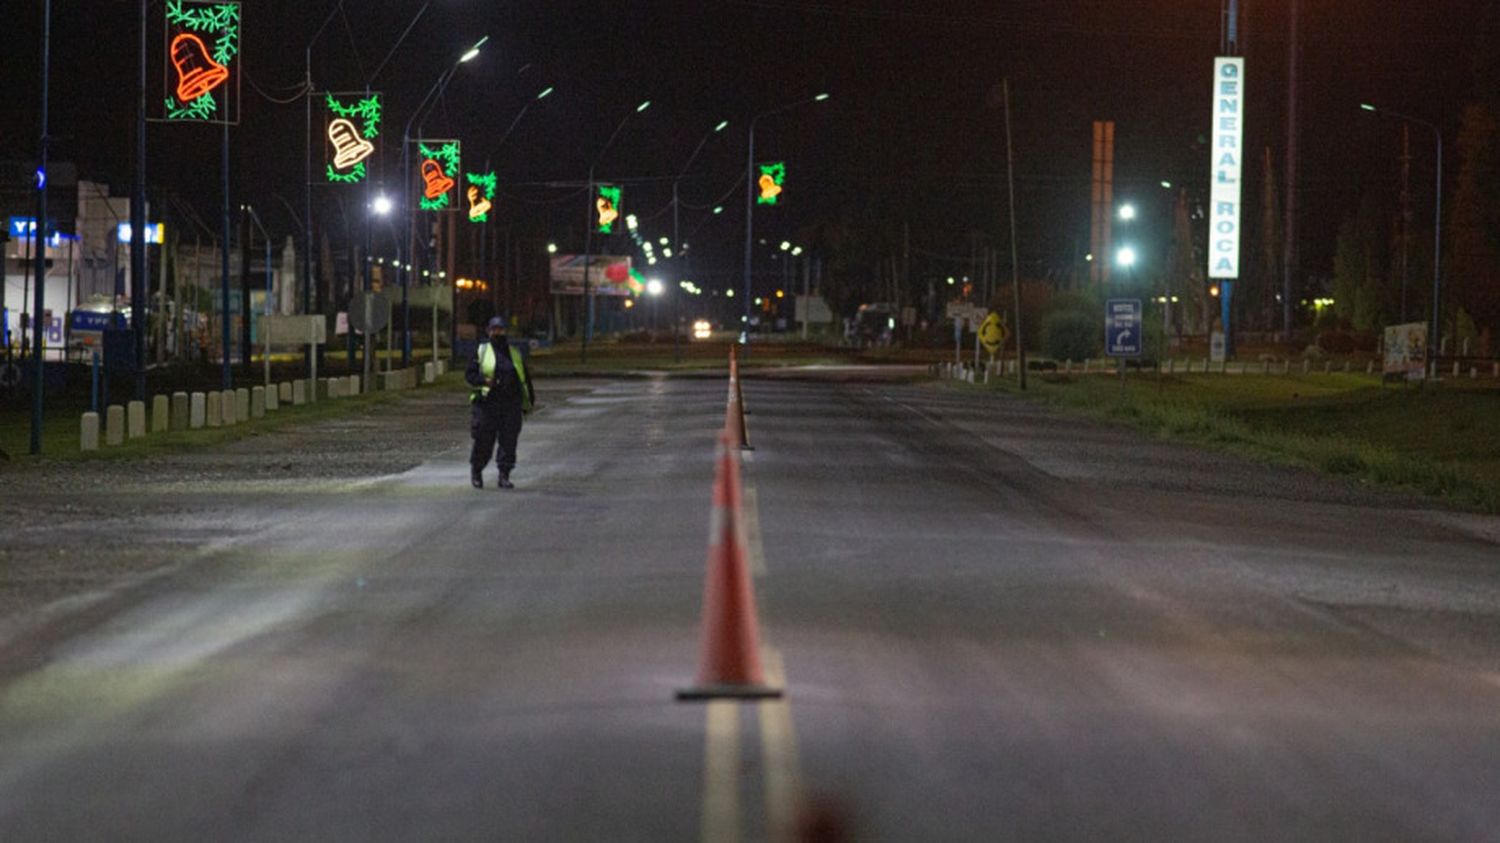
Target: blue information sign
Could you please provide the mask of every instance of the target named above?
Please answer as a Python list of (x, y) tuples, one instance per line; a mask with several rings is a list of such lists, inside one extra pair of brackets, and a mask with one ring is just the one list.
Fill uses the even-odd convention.
[(1142, 302), (1138, 299), (1109, 299), (1106, 303), (1105, 334), (1105, 356), (1121, 358), (1136, 358), (1142, 356), (1143, 351), (1142, 332)]

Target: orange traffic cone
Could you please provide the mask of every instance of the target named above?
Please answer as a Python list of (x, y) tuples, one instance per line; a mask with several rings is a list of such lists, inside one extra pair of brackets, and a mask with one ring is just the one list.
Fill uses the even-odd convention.
[(737, 346), (731, 346), (730, 367), (730, 378), (726, 410), (725, 429), (734, 444), (742, 451), (754, 451), (748, 439), (748, 430), (745, 418), (746, 413), (738, 373)]
[(717, 698), (779, 698), (783, 690), (767, 686), (760, 658), (757, 615), (742, 525), (742, 507), (738, 459), (731, 453), (731, 437), (721, 433), (717, 448), (717, 465), (703, 603), (700, 662), (695, 686), (677, 691), (678, 700), (705, 700)]

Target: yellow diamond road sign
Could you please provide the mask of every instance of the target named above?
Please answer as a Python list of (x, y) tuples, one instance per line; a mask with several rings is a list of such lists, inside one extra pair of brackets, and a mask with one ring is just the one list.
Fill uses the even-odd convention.
[(992, 312), (986, 318), (980, 326), (978, 332), (980, 342), (988, 353), (993, 354), (1000, 350), (1008, 336), (1008, 332), (1004, 322), (1000, 316)]

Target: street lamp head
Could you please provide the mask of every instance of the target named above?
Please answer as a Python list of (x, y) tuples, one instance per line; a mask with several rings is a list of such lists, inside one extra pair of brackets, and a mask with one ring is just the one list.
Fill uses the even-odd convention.
[(646, 100), (641, 103), (636, 109), (636, 113), (639, 113), (643, 112), (649, 108), (651, 104), (651, 100)]
[(554, 87), (550, 86), (543, 90), (537, 95), (536, 99), (539, 100), (543, 99), (550, 95), (554, 92)]
[(664, 292), (664, 284), (658, 279), (653, 278), (648, 281), (646, 288), (648, 294), (654, 297), (658, 297)]
[(386, 216), (393, 210), (394, 204), (390, 197), (382, 194), (375, 197), (372, 203), (372, 209), (377, 215)]
[(814, 97), (814, 101), (818, 102), (822, 102), (828, 100), (832, 96), (828, 93), (820, 93)]
[(788, 241), (782, 241), (779, 248), (783, 251), (787, 251), (791, 249), (792, 244)]
[(547, 243), (547, 252), (550, 254), (556, 254), (558, 250), (557, 244), (553, 243)]
[(729, 121), (725, 120), (719, 123), (714, 129), (715, 133), (721, 132), (729, 126)]
[(1371, 104), (1365, 103), (1361, 103), (1360, 106), (1361, 109), (1370, 112), (1376, 112), (1377, 108)]
[(1119, 210), (1119, 216), (1122, 221), (1131, 221), (1135, 219), (1137, 215), (1135, 205), (1126, 203)]
[(459, 58), (459, 63), (467, 63), (479, 55), (481, 47), (489, 40), (488, 36), (484, 36)]
[(1117, 252), (1116, 259), (1118, 265), (1125, 268), (1132, 268), (1136, 263), (1138, 257), (1136, 251), (1131, 247), (1127, 246), (1122, 248)]

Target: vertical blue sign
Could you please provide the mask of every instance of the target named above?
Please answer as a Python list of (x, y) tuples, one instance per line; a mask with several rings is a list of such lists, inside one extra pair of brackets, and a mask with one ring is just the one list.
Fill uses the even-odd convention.
[(1128, 358), (1139, 358), (1143, 352), (1142, 329), (1142, 302), (1138, 299), (1109, 299), (1106, 303), (1105, 334), (1105, 352), (1107, 357)]

